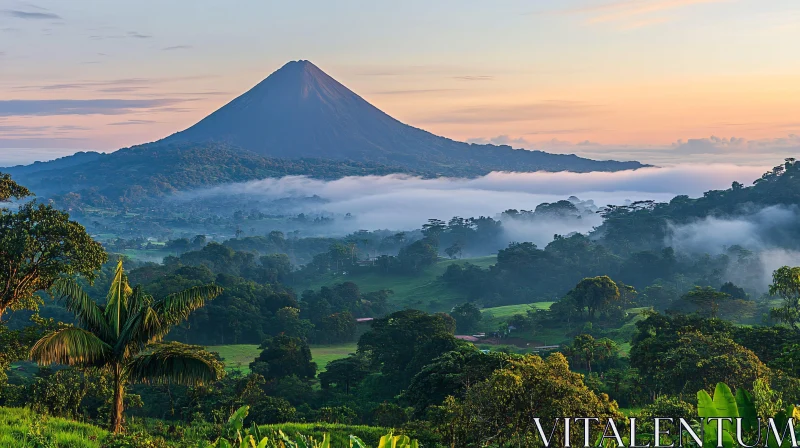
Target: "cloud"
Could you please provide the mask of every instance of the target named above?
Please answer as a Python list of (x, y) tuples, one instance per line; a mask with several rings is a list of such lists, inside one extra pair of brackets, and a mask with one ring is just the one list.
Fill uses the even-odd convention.
[[(689, 157), (695, 162), (715, 162), (726, 161), (740, 164), (761, 165), (770, 158), (774, 164), (781, 163), (785, 157), (796, 157), (800, 152), (800, 135), (790, 134), (784, 137), (750, 140), (735, 137), (725, 138), (717, 137), (682, 139), (668, 145), (614, 145), (585, 140), (581, 141), (570, 141), (554, 138), (543, 140), (537, 140), (526, 137), (533, 135), (578, 134), (593, 129), (543, 129), (518, 136), (500, 135), (492, 137), (476, 137), (465, 140), (469, 143), (486, 144), (504, 144), (519, 148), (566, 154), (577, 154), (584, 157), (599, 159), (634, 160), (659, 165), (681, 163)], [(785, 129), (799, 127), (786, 125)]]
[(795, 238), (797, 225), (800, 219), (797, 207), (770, 206), (753, 210), (743, 210), (736, 216), (723, 218), (711, 216), (684, 224), (671, 224), (668, 229), (668, 235), (664, 243), (682, 253), (719, 255), (725, 253), (733, 246), (740, 246), (756, 255), (752, 260), (744, 262), (736, 256), (731, 257), (732, 265), (724, 275), (724, 279), (753, 290), (765, 290), (771, 279), (772, 272), (783, 265), (800, 265), (800, 252), (788, 250)]
[[(90, 35), (89, 39), (95, 40), (118, 39), (124, 39), (128, 38), (137, 39), (149, 39), (153, 37), (152, 35), (142, 33), (134, 31), (130, 31), (124, 34), (98, 34)], [(107, 28), (97, 28), (96, 30), (105, 29), (109, 29)]]
[(58, 126), (40, 125), (35, 126), (21, 125), (0, 125), (0, 135), (5, 138), (13, 137), (22, 138), (34, 137), (38, 138), (42, 137), (44, 133), (51, 134), (61, 134), (73, 131), (82, 131), (89, 130), (90, 128), (74, 125), (62, 125)]
[(499, 136), (488, 138), (476, 138), (468, 139), (466, 143), (485, 144), (506, 145), (519, 147), (522, 146), (528, 146), (531, 142), (522, 137), (512, 138), (507, 135), (499, 135)]
[(0, 100), (0, 116), (44, 116), (67, 115), (116, 115), (130, 112), (135, 110), (159, 108), (176, 104), (187, 100), (174, 99), (131, 100), (114, 99), (89, 99), (85, 100)]
[(171, 46), (163, 48), (162, 47), (162, 51), (169, 51), (180, 50), (191, 49), (194, 47), (190, 45), (177, 45), (175, 46)]
[(115, 122), (107, 124), (110, 126), (119, 126), (140, 125), (157, 123), (156, 121), (150, 120), (132, 119), (134, 120), (129, 120), (121, 122)]
[(628, 30), (666, 22), (674, 19), (674, 17), (660, 15), (666, 12), (680, 9), (696, 5), (728, 2), (730, 0), (618, 0), (606, 3), (589, 5), (546, 12), (552, 14), (579, 15), (585, 17), (587, 22), (591, 24), (602, 23), (616, 23), (623, 29)]
[[(241, 196), (247, 205), (287, 198), (304, 198), (317, 196), (324, 200), (324, 204), (298, 206), (295, 212), (326, 212), (343, 215), (350, 212), (354, 218), (343, 232), (356, 230), (360, 228), (405, 230), (416, 229), (429, 218), (449, 219), (454, 216), (493, 216), (511, 208), (532, 210), (540, 203), (561, 200), (573, 195), (585, 200), (592, 199), (597, 205), (620, 204), (628, 200), (650, 199), (668, 201), (679, 193), (699, 197), (705, 190), (728, 188), (734, 179), (747, 184), (762, 174), (767, 168), (719, 165), (685, 165), (667, 168), (650, 168), (612, 173), (597, 172), (589, 173), (494, 173), (475, 179), (440, 178), (426, 179), (401, 175), (354, 177), (325, 181), (296, 176), (226, 185), (177, 195), (176, 200), (230, 201), (233, 196)], [(540, 236), (551, 239), (553, 233), (569, 233), (570, 229), (554, 232), (550, 226)]]
[(213, 76), (203, 75), (198, 75), (194, 76), (189, 76), (158, 78), (126, 78), (103, 80), (86, 80), (71, 82), (53, 84), (35, 85), (27, 85), (15, 87), (14, 90), (32, 91), (39, 90), (95, 90), (101, 92), (119, 92), (141, 90), (157, 85), (182, 82), (186, 81), (211, 78)]
[(372, 93), (378, 95), (406, 95), (423, 94), (438, 93), (447, 92), (462, 91), (462, 89), (456, 89), (447, 88), (443, 89), (416, 89), (402, 90), (380, 91)]
[(127, 33), (127, 37), (128, 36), (132, 38), (143, 39), (148, 39), (154, 37), (151, 35), (143, 34), (138, 32), (132, 31)]
[(59, 20), (63, 18), (58, 15), (53, 13), (43, 12), (32, 12), (17, 10), (2, 10), (3, 14), (11, 17), (28, 20)]
[(486, 75), (476, 75), (478, 76), (470, 75), (464, 75), (462, 76), (454, 76), (453, 79), (468, 81), (490, 81), (494, 80), (494, 76)]
[(671, 145), (672, 151), (677, 154), (688, 155), (719, 155), (735, 153), (747, 153), (752, 154), (769, 153), (777, 151), (787, 151), (796, 152), (800, 151), (800, 135), (791, 134), (786, 137), (751, 140), (736, 137), (724, 138), (713, 136), (707, 138), (689, 139), (687, 141), (679, 140)]
[(603, 106), (577, 101), (550, 100), (530, 104), (526, 104), (505, 106), (493, 105), (462, 108), (443, 113), (443, 114), (421, 119), (421, 123), (488, 123), (545, 120), (556, 118), (575, 117), (594, 115), (603, 112)]

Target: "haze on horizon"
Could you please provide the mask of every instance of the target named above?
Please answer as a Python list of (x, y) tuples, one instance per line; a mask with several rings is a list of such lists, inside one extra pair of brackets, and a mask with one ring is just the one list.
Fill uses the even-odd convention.
[(497, 143), (604, 159), (635, 160), (660, 164), (712, 161), (759, 164), (795, 155), (800, 147), (800, 60), (792, 56), (800, 39), (800, 4), (790, 0), (576, 0), (528, 2), (443, 1), (367, 4), (355, 1), (294, 3), (241, 0), (234, 6), (218, 0), (203, 0), (190, 3), (122, 0), (113, 2), (38, 0), (31, 2), (0, 0), (0, 166), (49, 159), (81, 150), (109, 150), (152, 141), (188, 127), (262, 80), (289, 60), (308, 59), (371, 103), (403, 122), (456, 140)]

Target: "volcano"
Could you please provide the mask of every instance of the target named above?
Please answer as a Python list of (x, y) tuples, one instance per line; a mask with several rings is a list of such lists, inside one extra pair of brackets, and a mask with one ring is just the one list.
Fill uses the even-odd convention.
[(516, 149), (506, 146), (468, 144), (441, 137), (403, 123), (378, 109), (307, 61), (294, 61), (287, 64), (251, 89), (191, 127), (159, 141), (122, 149), (107, 154), (80, 153), (53, 161), (2, 169), (44, 196), (80, 197), (82, 202), (105, 206), (112, 203), (136, 204), (177, 191), (264, 178), (300, 175), (323, 179), (399, 173), (427, 177), (475, 177), (498, 171), (568, 171), (579, 172), (628, 170), (646, 166), (636, 162), (599, 161), (568, 155)]
[(509, 146), (477, 145), (455, 141), (400, 122), (371, 104), (307, 60), (289, 62), (254, 87), (188, 129), (170, 136), (158, 143), (220, 143), (242, 148), (267, 157), (278, 158), (312, 158), (377, 163), (416, 170), (460, 166), (481, 167), (484, 171), (499, 170), (530, 171), (612, 171), (642, 167), (638, 162), (593, 161), (572, 155), (555, 155), (539, 151), (513, 150)]

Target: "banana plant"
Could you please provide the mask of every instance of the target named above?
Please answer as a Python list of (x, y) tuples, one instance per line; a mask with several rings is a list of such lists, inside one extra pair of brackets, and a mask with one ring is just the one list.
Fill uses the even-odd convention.
[(252, 423), (250, 428), (245, 429), (244, 422), (249, 412), (249, 406), (242, 406), (233, 413), (223, 429), (223, 435), (213, 443), (205, 446), (205, 448), (330, 448), (330, 440), (328, 434), (325, 434), (322, 441), (317, 441), (313, 438), (301, 435), (293, 440), (280, 430), (273, 438), (264, 436), (256, 424)]
[[(419, 448), (418, 440), (411, 440), (408, 436), (402, 435), (394, 436), (390, 431), (390, 433), (382, 437), (377, 448)], [(350, 448), (370, 448), (356, 436), (350, 435)]]
[[(278, 430), (276, 434), (272, 437), (263, 436), (257, 425), (253, 423), (249, 429), (244, 429), (244, 422), (249, 412), (249, 406), (242, 406), (231, 415), (223, 430), (223, 435), (213, 443), (205, 446), (202, 445), (198, 448), (331, 448), (331, 442), (328, 434), (324, 434), (322, 441), (318, 441), (311, 437), (303, 435), (291, 438), (282, 431)], [(377, 448), (419, 448), (419, 442), (411, 439), (407, 436), (395, 436), (390, 433), (381, 438)], [(369, 448), (362, 440), (351, 434), (350, 439), (350, 448)]]
[(718, 383), (715, 389), (713, 398), (704, 390), (697, 392), (698, 402), (698, 416), (704, 419), (703, 423), (704, 427), (703, 443), (703, 447), (717, 447), (720, 439), (724, 448), (734, 448), (734, 433), (731, 427), (731, 422), (723, 419), (721, 439), (717, 431), (717, 421), (707, 421), (708, 418), (736, 418), (740, 417), (739, 409), (737, 403), (736, 398), (728, 386), (722, 383)]
[[(785, 409), (777, 413), (777, 414), (774, 418), (775, 427), (780, 431), (789, 423), (789, 419), (793, 418), (794, 423), (800, 421), (800, 410), (790, 403)], [(768, 428), (767, 433), (767, 444), (768, 448), (791, 448), (791, 441), (788, 437), (784, 439), (780, 446), (772, 433)]]

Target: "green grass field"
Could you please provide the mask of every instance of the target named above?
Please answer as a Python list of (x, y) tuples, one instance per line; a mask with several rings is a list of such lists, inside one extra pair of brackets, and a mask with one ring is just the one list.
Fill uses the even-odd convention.
[[(218, 352), (226, 365), (226, 371), (239, 370), (246, 374), (249, 373), (249, 364), (259, 355), (260, 351), (257, 345), (237, 344), (239, 345), (228, 345), (210, 346), (206, 348), (210, 351)], [(357, 348), (356, 343), (345, 343), (347, 344), (325, 345), (311, 345), (310, 347), (313, 361), (317, 363), (318, 367), (318, 373), (324, 371), (328, 362), (338, 359), (346, 357), (350, 354), (356, 352)]]
[(390, 300), (395, 309), (415, 308), (430, 312), (448, 311), (455, 305), (462, 301), (461, 294), (439, 279), (450, 264), (464, 264), (468, 262), (481, 267), (486, 268), (496, 263), (496, 256), (481, 257), (456, 260), (444, 260), (439, 262), (418, 275), (412, 276), (383, 275), (378, 273), (358, 273), (347, 275), (326, 275), (311, 283), (294, 285), (295, 289), (299, 292), (309, 289), (316, 290), (323, 286), (331, 286), (335, 284), (350, 281), (356, 283), (362, 292), (367, 292), (388, 289), (394, 292)]
[(536, 303), (503, 306), (486, 308), (481, 310), (484, 315), (484, 319), (490, 318), (497, 319), (506, 319), (514, 315), (519, 314), (525, 315), (528, 310), (533, 309), (548, 309), (555, 302), (534, 302)]
[(49, 418), (35, 414), (28, 409), (6, 408), (0, 407), (0, 447), (31, 448), (47, 446), (57, 448), (99, 448), (102, 439), (108, 435), (107, 431), (91, 425), (58, 418)]
[(156, 249), (125, 249), (123, 254), (137, 261), (150, 262), (156, 262), (161, 263), (166, 256), (177, 254), (173, 251)]

